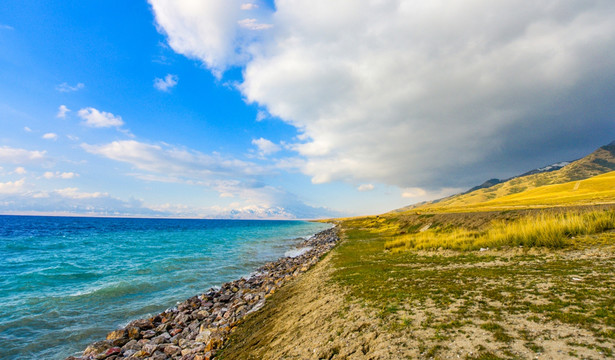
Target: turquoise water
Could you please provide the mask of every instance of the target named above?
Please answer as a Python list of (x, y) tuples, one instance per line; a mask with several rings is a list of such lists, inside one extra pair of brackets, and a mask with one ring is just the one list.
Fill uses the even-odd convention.
[(264, 263), (281, 257), (299, 242), (298, 237), (307, 237), (331, 225), (294, 221), (186, 220), (85, 218), (13, 216), (0, 216), (0, 359), (62, 359), (83, 349), (90, 342), (102, 339), (106, 333), (135, 319), (158, 313), (189, 297), (205, 292), (208, 288), (249, 274)]

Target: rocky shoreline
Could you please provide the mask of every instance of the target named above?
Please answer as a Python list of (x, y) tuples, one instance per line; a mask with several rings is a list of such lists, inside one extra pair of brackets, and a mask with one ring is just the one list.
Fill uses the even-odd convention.
[(148, 319), (141, 319), (133, 321), (124, 328), (110, 332), (104, 340), (90, 344), (84, 351), (82, 356), (65, 358), (66, 360), (123, 359), (138, 359), (161, 360), (165, 359), (200, 360), (208, 360), (214, 358), (216, 351), (220, 349), (235, 327), (240, 324), (245, 316), (262, 308), (267, 298), (279, 288), (317, 263), (321, 256), (333, 248), (339, 239), (337, 226), (318, 233), (301, 244), (302, 253), (294, 257), (286, 257), (266, 264), (257, 270), (253, 276), (223, 284), (220, 289), (211, 289), (205, 293), (188, 299), (174, 307)]

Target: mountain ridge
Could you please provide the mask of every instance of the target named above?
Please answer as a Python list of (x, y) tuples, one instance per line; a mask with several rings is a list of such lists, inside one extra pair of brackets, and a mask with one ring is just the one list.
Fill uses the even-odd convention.
[(535, 169), (514, 177), (504, 180), (494, 178), (488, 180), (482, 184), (474, 187), (465, 192), (434, 200), (415, 204), (391, 211), (400, 212), (422, 209), (433, 207), (441, 208), (474, 204), (491, 200), (533, 189), (547, 185), (561, 184), (566, 182), (583, 180), (588, 178), (615, 170), (615, 141), (601, 147), (584, 157), (561, 166), (564, 162), (555, 163), (542, 168)]
[(534, 169), (526, 172), (520, 175), (517, 175), (509, 178), (503, 179), (493, 178), (486, 181), (479, 185), (475, 186), (464, 192), (461, 194), (466, 194), (480, 189), (487, 188), (491, 187), (496, 185), (516, 178), (542, 173), (554, 171), (558, 170), (571, 163), (577, 160), (573, 160), (571, 161), (563, 161), (555, 163), (539, 168)]

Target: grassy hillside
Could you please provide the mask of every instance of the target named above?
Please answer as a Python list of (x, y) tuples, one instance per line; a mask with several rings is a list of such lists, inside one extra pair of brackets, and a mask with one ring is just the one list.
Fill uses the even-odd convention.
[[(521, 192), (500, 196), (494, 199), (478, 201), (477, 196), (450, 201), (421, 206), (413, 211), (461, 212), (499, 210), (532, 207), (544, 207), (601, 204), (615, 203), (615, 171), (582, 180), (572, 181), (560, 184), (537, 187)], [(463, 204), (468, 199), (472, 199), (471, 203)]]
[(615, 171), (596, 176), (583, 180), (573, 181), (561, 184), (544, 186), (519, 193), (506, 196), (493, 200), (485, 202), (481, 205), (485, 208), (499, 206), (506, 206), (510, 207), (519, 206), (536, 206), (592, 204), (601, 203), (611, 203), (615, 202)]
[(439, 200), (411, 206), (397, 210), (402, 211), (422, 209), (447, 208), (459, 208), (500, 198), (510, 195), (541, 187), (546, 185), (559, 184), (586, 179), (591, 177), (609, 172), (615, 170), (615, 142), (598, 149), (591, 154), (583, 158), (573, 162), (559, 170), (551, 172), (534, 174), (526, 176), (518, 177), (512, 179), (487, 188), (480, 189), (467, 193), (455, 195)]
[[(362, 228), (368, 229), (386, 240), (385, 249), (394, 251), (428, 249), (437, 249), (476, 250), (482, 248), (494, 247), (498, 248), (514, 246), (560, 248), (572, 245), (580, 240), (576, 237), (603, 233), (608, 230), (615, 229), (615, 212), (607, 209), (615, 203), (615, 171), (586, 179), (553, 185), (547, 185), (491, 200), (465, 205), (455, 205), (438, 203), (415, 210), (385, 214), (380, 216), (352, 220), (362, 223)], [(522, 210), (514, 212), (515, 217), (510, 217), (506, 214), (513, 210)], [(596, 210), (595, 205), (603, 205), (603, 209)]]

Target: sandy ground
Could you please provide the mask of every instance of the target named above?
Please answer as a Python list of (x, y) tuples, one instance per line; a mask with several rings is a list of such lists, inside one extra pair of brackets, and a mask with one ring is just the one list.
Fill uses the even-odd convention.
[[(431, 304), (429, 300), (422, 304), (413, 304), (399, 310), (396, 319), (408, 319), (401, 323), (380, 316), (375, 308), (349, 299), (341, 288), (331, 282), (333, 249), (320, 263), (307, 273), (285, 286), (272, 296), (262, 310), (246, 319), (233, 334), (227, 346), (218, 358), (225, 359), (474, 359), (610, 359), (615, 346), (613, 339), (609, 339), (606, 343), (591, 332), (582, 328), (545, 319), (528, 319), (528, 314), (505, 314), (505, 319), (495, 319), (504, 326), (505, 340), (494, 338), (494, 332), (484, 328), (484, 324), (495, 321), (489, 318), (475, 319), (451, 328), (429, 327), (430, 323), (446, 323), (447, 319), (453, 319), (460, 302), (451, 304), (446, 310)], [(588, 249), (586, 253), (570, 253), (576, 257), (599, 257), (612, 267), (615, 252), (607, 254)], [(473, 300), (477, 313), (481, 306), (493, 306), (497, 304), (482, 302), (478, 293)], [(490, 263), (479, 263), (475, 266), (503, 266), (498, 261)], [(549, 279), (544, 279), (541, 289), (548, 292), (550, 286)], [(538, 294), (530, 301), (540, 304), (542, 297)], [(529, 344), (537, 344), (533, 350)]]
[(388, 331), (382, 331), (367, 308), (355, 303), (347, 304), (342, 290), (328, 281), (331, 268), (329, 256), (324, 259), (312, 270), (274, 295), (261, 312), (250, 318), (238, 328), (221, 357), (225, 359), (392, 359), (405, 358), (418, 353), (403, 346), (404, 338)]

